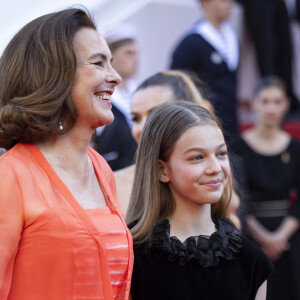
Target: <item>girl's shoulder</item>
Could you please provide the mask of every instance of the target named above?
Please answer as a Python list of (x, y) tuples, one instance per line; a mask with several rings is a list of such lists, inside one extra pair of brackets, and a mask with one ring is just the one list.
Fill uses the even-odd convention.
[(251, 264), (255, 266), (255, 268), (262, 269), (267, 274), (271, 274), (273, 271), (274, 267), (272, 262), (266, 255), (258, 245), (254, 242), (245, 237), (241, 237), (242, 242), (243, 246), (240, 251), (241, 259), (246, 261)]
[(253, 290), (257, 291), (260, 286), (270, 277), (274, 270), (274, 266), (272, 262), (265, 254), (257, 244), (250, 240), (244, 237), (242, 237), (243, 246), (240, 252), (238, 259), (238, 265), (248, 272), (248, 275), (251, 279), (251, 283)]

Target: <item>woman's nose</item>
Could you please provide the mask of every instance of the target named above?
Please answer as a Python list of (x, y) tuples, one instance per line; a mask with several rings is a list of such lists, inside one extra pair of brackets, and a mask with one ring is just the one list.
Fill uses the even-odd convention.
[(113, 83), (115, 87), (116, 86), (118, 85), (122, 82), (122, 78), (121, 77), (113, 67), (110, 67), (110, 69), (107, 75), (106, 80), (109, 82)]

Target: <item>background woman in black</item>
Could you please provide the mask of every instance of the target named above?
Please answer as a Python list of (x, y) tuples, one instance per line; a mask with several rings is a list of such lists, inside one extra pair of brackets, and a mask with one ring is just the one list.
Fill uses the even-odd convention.
[(283, 83), (276, 77), (265, 77), (259, 84), (256, 91), (253, 106), (258, 116), (257, 124), (251, 129), (243, 133), (242, 137), (234, 142), (231, 149), (244, 160), (249, 194), (249, 214), (247, 218), (247, 230), (252, 239), (258, 243), (269, 258), (274, 261), (275, 270), (268, 282), (268, 299), (272, 300), (295, 299), (300, 299), (299, 289), (300, 285), (300, 260), (299, 255), (300, 251), (299, 222), (300, 213), (299, 208), (300, 164), (300, 143), (292, 139), (290, 135), (281, 129), (281, 124), (285, 114), (289, 108), (289, 103)]

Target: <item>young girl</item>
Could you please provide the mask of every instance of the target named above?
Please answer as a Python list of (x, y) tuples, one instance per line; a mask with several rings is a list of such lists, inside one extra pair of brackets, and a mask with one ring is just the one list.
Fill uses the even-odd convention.
[(231, 193), (231, 178), (226, 146), (218, 121), (205, 109), (193, 103), (179, 101), (162, 104), (152, 112), (146, 122), (138, 149), (134, 183), (126, 220), (133, 234), (135, 259), (131, 292), (133, 300), (162, 299), (183, 300), (204, 299), (217, 300), (224, 299), (237, 300), (266, 299), (266, 280), (272, 271), (272, 264), (258, 246), (238, 235), (233, 224), (227, 218)]
[[(148, 78), (138, 86), (132, 97), (131, 106), (132, 125), (131, 132), (133, 137), (138, 144), (145, 121), (152, 110), (159, 105), (168, 102), (180, 100), (190, 101), (202, 105), (209, 105), (208, 101), (203, 99), (192, 80), (187, 74), (179, 71), (166, 71), (157, 73)], [(114, 172), (116, 182), (118, 198), (122, 212), (126, 215), (133, 183), (135, 164), (134, 164), (126, 168)]]
[(294, 300), (300, 299), (300, 261), (299, 257), (300, 245), (300, 234), (299, 230), (300, 208), (299, 196), (300, 184), (300, 141), (293, 140), (289, 134), (282, 129), (282, 121), (289, 108), (289, 103), (283, 83), (277, 77), (265, 77), (260, 82), (256, 90), (253, 102), (253, 106), (258, 118), (254, 127), (244, 132), (241, 137), (233, 143), (232, 150), (244, 159), (249, 197), (249, 213), (246, 219), (247, 223), (247, 232), (253, 240), (259, 244), (268, 257), (274, 261), (275, 270), (268, 282), (268, 300), (279, 300), (283, 299)]

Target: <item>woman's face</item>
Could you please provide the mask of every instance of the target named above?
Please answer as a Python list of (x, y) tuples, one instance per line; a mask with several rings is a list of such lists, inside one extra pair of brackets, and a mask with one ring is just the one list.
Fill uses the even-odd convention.
[(289, 104), (287, 98), (284, 93), (280, 88), (276, 87), (268, 87), (263, 89), (258, 93), (253, 102), (254, 108), (258, 114), (259, 122), (264, 125), (269, 126), (276, 126), (280, 125), (285, 115), (289, 108)]
[(174, 97), (173, 92), (170, 87), (166, 86), (153, 86), (137, 91), (133, 96), (131, 104), (131, 114), (133, 122), (131, 131), (133, 136), (137, 143), (140, 141), (141, 134), (147, 118), (153, 109), (162, 104), (170, 101), (174, 101)]
[(77, 68), (75, 74), (75, 78), (71, 92), (71, 96), (77, 112), (77, 118), (76, 125), (87, 126), (93, 130), (100, 126), (109, 124), (113, 121), (114, 117), (111, 110), (112, 106), (110, 99), (116, 85), (120, 83), (121, 79), (111, 65), (112, 56), (105, 40), (101, 37), (97, 31), (89, 28), (82, 28), (75, 34), (73, 43), (75, 52), (77, 59)]
[(167, 183), (175, 201), (176, 205), (194, 207), (204, 204), (212, 204), (219, 201), (228, 182), (230, 172), (230, 168), (227, 153), (227, 149), (222, 132), (216, 125), (212, 124), (200, 125), (194, 126), (186, 130), (174, 145), (174, 148), (167, 162), (160, 161), (161, 167), (161, 181)]

